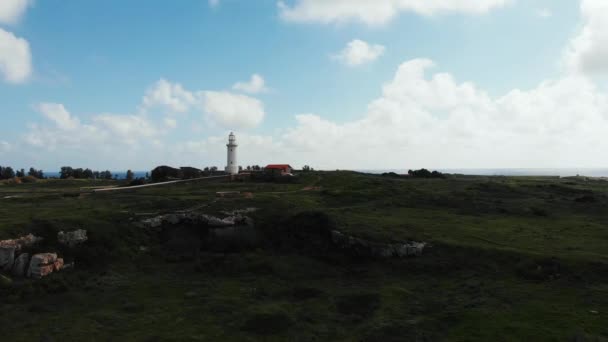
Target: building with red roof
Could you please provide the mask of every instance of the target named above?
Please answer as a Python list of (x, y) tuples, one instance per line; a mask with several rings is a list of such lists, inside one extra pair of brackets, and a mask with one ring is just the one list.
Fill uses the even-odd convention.
[(264, 169), (266, 172), (276, 174), (280, 174), (282, 175), (287, 174), (291, 174), (293, 170), (293, 168), (288, 164), (268, 164)]

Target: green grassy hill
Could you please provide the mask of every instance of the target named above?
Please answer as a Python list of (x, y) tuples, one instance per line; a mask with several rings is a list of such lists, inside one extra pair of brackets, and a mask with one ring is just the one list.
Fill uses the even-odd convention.
[[(53, 238), (58, 230), (88, 229), (89, 241), (79, 249), (60, 251), (67, 258), (76, 260), (76, 268), (36, 281), (13, 279), (13, 284), (0, 284), (0, 328), (8, 341), (54, 340), (229, 341), (257, 340), (274, 341), (518, 341), (608, 340), (608, 182), (586, 178), (450, 176), (444, 179), (412, 179), (344, 172), (311, 172), (300, 175), (296, 183), (232, 182), (198, 182), (112, 193), (80, 193), (82, 187), (120, 184), (116, 182), (50, 180), (24, 184), (0, 184), (0, 239), (31, 232), (47, 238), (40, 248), (55, 248)], [(218, 252), (202, 249), (195, 259), (182, 260), (166, 259), (166, 236), (134, 224), (147, 217), (192, 208), (208, 214), (251, 207), (260, 209), (251, 215), (263, 239), (259, 246)], [(421, 257), (383, 260), (358, 258), (342, 253), (301, 249), (282, 240), (286, 230), (320, 226), (376, 242), (423, 241), (429, 244)], [(252, 195), (218, 199), (216, 191), (238, 191)], [(322, 221), (300, 222), (308, 217), (324, 217)]]

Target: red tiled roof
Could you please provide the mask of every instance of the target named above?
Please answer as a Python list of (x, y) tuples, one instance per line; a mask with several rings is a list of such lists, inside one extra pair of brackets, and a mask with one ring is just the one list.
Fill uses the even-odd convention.
[(290, 168), (292, 167), (288, 164), (270, 164), (266, 166), (265, 169), (283, 169)]

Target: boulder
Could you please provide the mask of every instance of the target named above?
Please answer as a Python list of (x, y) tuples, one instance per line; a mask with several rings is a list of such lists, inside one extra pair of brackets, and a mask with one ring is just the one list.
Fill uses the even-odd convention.
[(26, 273), (29, 261), (29, 254), (27, 253), (21, 253), (15, 260), (12, 270), (13, 275), (20, 277), (22, 277), (26, 275)]
[(43, 240), (43, 238), (41, 237), (37, 237), (32, 234), (28, 234), (28, 235), (21, 237), (20, 238), (15, 240), (20, 247), (20, 248), (25, 247), (29, 247)]
[(17, 247), (16, 245), (0, 245), (0, 268), (5, 271), (8, 271), (12, 269), (14, 262), (14, 258)]
[[(55, 263), (58, 259), (56, 253), (40, 253), (32, 256), (27, 274), (28, 277), (35, 278), (41, 278), (48, 275), (54, 271), (55, 267)], [(61, 264), (63, 264), (63, 260), (61, 260)]]
[(29, 247), (44, 239), (41, 237), (37, 237), (32, 234), (29, 234), (16, 239), (1, 240), (0, 243), (0, 247), (14, 247), (18, 250), (19, 250), (24, 247)]
[(351, 236), (335, 230), (331, 231), (331, 239), (335, 246), (341, 249), (346, 250), (355, 255), (361, 256), (385, 258), (395, 257), (420, 256), (426, 244), (421, 242), (411, 242), (396, 244), (386, 244), (373, 242)]
[(63, 258), (57, 258), (57, 259), (53, 264), (54, 268), (53, 266), (54, 271), (58, 271), (64, 268), (64, 262)]
[(82, 229), (78, 229), (74, 231), (66, 232), (60, 231), (57, 236), (58, 241), (62, 244), (66, 245), (70, 247), (73, 247), (84, 242), (88, 240), (87, 231)]
[(223, 219), (216, 217), (208, 215), (203, 215), (204, 220), (206, 220), (206, 223), (211, 227), (226, 227), (235, 225), (234, 218), (235, 217), (228, 217)]

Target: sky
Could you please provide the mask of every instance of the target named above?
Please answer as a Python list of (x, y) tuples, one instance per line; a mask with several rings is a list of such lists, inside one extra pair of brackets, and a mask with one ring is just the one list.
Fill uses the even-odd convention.
[(318, 169), (499, 168), (564, 168), (607, 167), (608, 134), (608, 0), (255, 0), (106, 0), (102, 1), (0, 0), (0, 165), (56, 171), (63, 165), (116, 170), (148, 170), (158, 165), (206, 167), (225, 165), (227, 136), (233, 130), (237, 136), (239, 165), (288, 163), (297, 168), (306, 164)]

